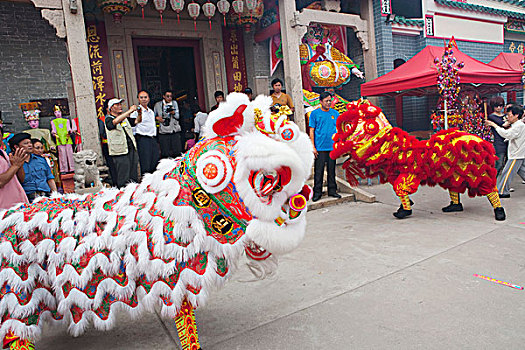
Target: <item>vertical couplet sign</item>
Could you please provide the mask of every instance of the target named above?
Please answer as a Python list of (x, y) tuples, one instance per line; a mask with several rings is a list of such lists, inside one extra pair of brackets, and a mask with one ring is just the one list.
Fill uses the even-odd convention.
[(223, 27), (223, 35), (224, 53), (226, 69), (228, 92), (241, 92), (248, 87), (246, 69), (244, 49), (243, 35), (241, 30), (236, 28), (229, 28)]
[(113, 86), (112, 86), (108, 52), (106, 35), (104, 22), (99, 22), (95, 24), (94, 22), (87, 22), (86, 33), (91, 71), (93, 88), (94, 92), (98, 118), (104, 118), (103, 107), (105, 101), (113, 96)]

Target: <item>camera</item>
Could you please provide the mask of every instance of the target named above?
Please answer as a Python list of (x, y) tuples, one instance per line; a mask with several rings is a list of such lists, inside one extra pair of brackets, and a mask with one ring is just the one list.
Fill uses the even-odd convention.
[(169, 126), (171, 121), (171, 117), (170, 113), (174, 111), (176, 109), (171, 105), (167, 105), (165, 108), (165, 113), (169, 114), (167, 118), (164, 118), (163, 123), (164, 126)]

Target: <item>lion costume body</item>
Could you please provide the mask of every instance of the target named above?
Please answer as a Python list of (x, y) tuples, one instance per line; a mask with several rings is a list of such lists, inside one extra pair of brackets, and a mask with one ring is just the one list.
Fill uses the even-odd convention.
[(130, 184), (121, 189), (105, 189), (93, 195), (56, 195), (0, 212), (0, 317), (0, 336), (11, 349), (30, 349), (40, 333), (44, 322), (56, 322), (66, 324), (73, 335), (81, 335), (90, 324), (104, 331), (114, 326), (116, 311), (124, 311), (135, 317), (159, 307), (163, 316), (175, 319), (183, 349), (200, 349), (193, 310), (204, 303), (212, 291), (223, 284), (233, 272), (244, 251), (262, 277), (277, 265), (275, 255), (295, 249), (303, 237), (306, 225), (304, 210), (312, 191), (305, 184), (313, 162), (312, 148), (309, 140), (292, 122), (270, 115), (271, 98), (261, 96), (251, 103), (244, 94), (233, 93), (208, 117), (206, 136), (181, 158), (163, 160), (154, 173), (145, 175), (141, 184)]
[(392, 127), (380, 109), (366, 100), (359, 100), (349, 104), (346, 111), (340, 115), (337, 121), (337, 132), (334, 136), (334, 150), (330, 153), (333, 159), (349, 154), (349, 158), (343, 166), (348, 180), (352, 185), (357, 183), (356, 176), (373, 178), (379, 176), (381, 183), (390, 183), (401, 200), (401, 206), (394, 216), (400, 219), (412, 214), (410, 195), (416, 192), (420, 184), (433, 186), (438, 185), (449, 191), (451, 202), (449, 206), (442, 208), (444, 212), (462, 211), (459, 194), (468, 191), (469, 196), (486, 196), (494, 207), (496, 220), (505, 220), (505, 212), (501, 205), (496, 187), (495, 151), (492, 144), (474, 135), (454, 129), (440, 131), (428, 140), (422, 142), (399, 128)]

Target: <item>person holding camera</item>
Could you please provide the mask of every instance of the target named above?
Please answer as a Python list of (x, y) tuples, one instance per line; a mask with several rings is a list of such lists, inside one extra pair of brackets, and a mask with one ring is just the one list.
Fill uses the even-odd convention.
[(159, 133), (159, 141), (161, 153), (161, 158), (176, 157), (182, 153), (182, 149), (181, 128), (179, 122), (180, 115), (177, 102), (173, 100), (173, 93), (171, 90), (167, 90), (163, 95), (163, 99), (155, 104), (154, 109), (156, 120), (160, 122)]
[(159, 159), (158, 145), (156, 140), (157, 130), (155, 119), (155, 112), (148, 107), (150, 100), (148, 92), (144, 91), (140, 91), (138, 94), (139, 104), (137, 110), (130, 115), (130, 122), (134, 127), (135, 138), (136, 140), (140, 167), (142, 176), (146, 173), (153, 173), (157, 166)]

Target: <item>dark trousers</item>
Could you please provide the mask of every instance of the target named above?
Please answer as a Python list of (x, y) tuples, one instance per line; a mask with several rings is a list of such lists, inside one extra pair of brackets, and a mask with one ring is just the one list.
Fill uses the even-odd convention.
[(331, 159), (329, 155), (331, 151), (319, 151), (314, 163), (314, 187), (313, 189), (314, 195), (321, 195), (322, 191), (325, 162), (327, 165), (328, 194), (336, 194), (337, 188), (335, 178), (335, 160)]
[(120, 188), (124, 186), (131, 181), (138, 182), (138, 173), (137, 169), (138, 163), (138, 154), (134, 147), (128, 149), (128, 153), (124, 155), (112, 156), (113, 162), (115, 166), (117, 175), (113, 185)]
[(109, 152), (107, 143), (103, 143), (102, 146), (102, 153), (104, 157), (107, 166), (111, 181), (112, 186), (116, 186), (117, 174), (115, 166), (113, 161), (113, 157), (109, 156)]
[(141, 175), (144, 175), (146, 173), (153, 173), (156, 169), (159, 159), (159, 151), (157, 142), (155, 138), (148, 136), (144, 136), (137, 134), (135, 137), (137, 144), (138, 154), (141, 171)]
[(161, 153), (161, 159), (168, 158), (168, 157), (173, 158), (180, 156), (183, 148), (182, 143), (181, 136), (181, 132), (177, 132), (170, 134), (159, 134), (159, 141)]

